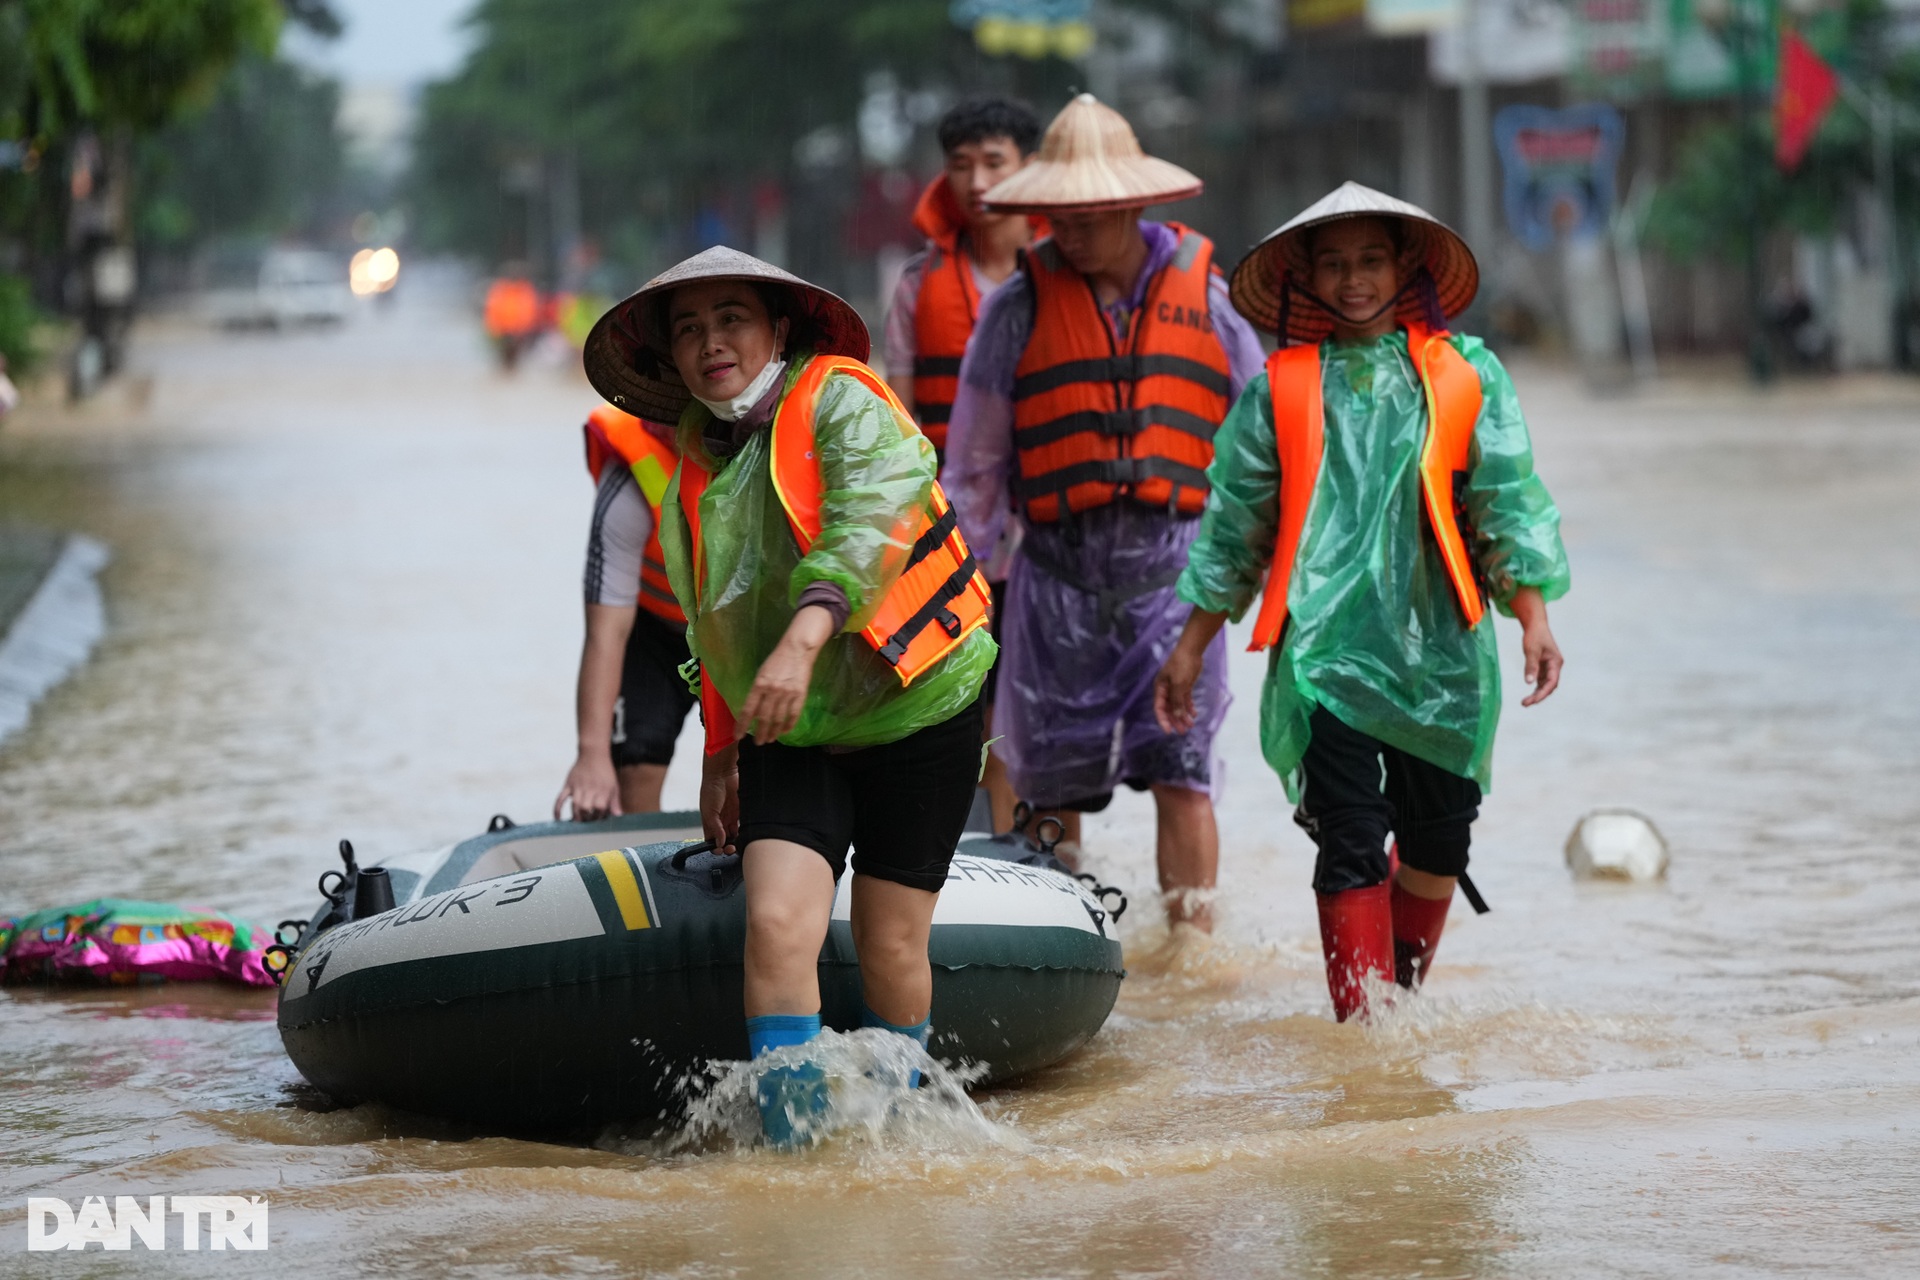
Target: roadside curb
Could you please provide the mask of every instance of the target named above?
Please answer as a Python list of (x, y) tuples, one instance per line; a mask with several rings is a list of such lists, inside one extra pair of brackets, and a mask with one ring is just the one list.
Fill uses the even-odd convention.
[(0, 529), (0, 744), (26, 725), (38, 700), (86, 660), (105, 630), (104, 599), (95, 577), (111, 557), (105, 545), (83, 535), (61, 535), (37, 529)]

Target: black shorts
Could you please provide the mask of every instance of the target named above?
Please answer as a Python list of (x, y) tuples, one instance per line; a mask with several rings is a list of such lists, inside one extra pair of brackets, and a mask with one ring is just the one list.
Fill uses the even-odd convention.
[(691, 657), (683, 626), (666, 621), (642, 608), (638, 608), (625, 652), (620, 696), (616, 703), (611, 735), (612, 759), (616, 767), (670, 764), (686, 716), (698, 702), (677, 669)]
[(978, 699), (957, 715), (889, 744), (849, 750), (742, 742), (739, 750), (740, 849), (759, 839), (784, 839), (817, 851), (827, 860), (837, 881), (846, 869), (849, 845), (854, 849), (855, 872), (935, 893), (942, 889), (956, 844), (964, 830), (981, 769), (982, 707)]
[(1380, 884), (1388, 875), (1387, 836), (1393, 835), (1403, 865), (1438, 876), (1462, 876), (1468, 865), (1472, 826), (1482, 797), (1478, 782), (1449, 772), (1351, 727), (1323, 707), (1315, 707), (1310, 716), (1310, 741), (1302, 761), (1303, 789), (1295, 820), (1314, 840), (1318, 850), (1313, 887), (1323, 894)]

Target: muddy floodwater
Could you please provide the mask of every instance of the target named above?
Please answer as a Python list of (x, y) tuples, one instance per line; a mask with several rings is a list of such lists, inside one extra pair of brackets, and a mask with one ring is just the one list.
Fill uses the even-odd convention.
[[(1332, 1023), (1314, 932), (1309, 846), (1256, 750), (1258, 658), (1237, 652), (1225, 755), (1219, 935), (1170, 940), (1151, 903), (1151, 805), (1128, 793), (1087, 827), (1095, 871), (1135, 892), (1123, 929), (1130, 972), (1109, 1026), (1068, 1062), (955, 1109), (855, 1132), (797, 1157), (719, 1142), (551, 1144), (500, 1138), (370, 1106), (337, 1108), (305, 1086), (279, 1047), (271, 993), (189, 987), (0, 993), (0, 1274), (63, 1275), (1607, 1276), (1920, 1275), (1920, 392), (1890, 381), (1795, 384), (1770, 397), (1706, 381), (1598, 400), (1553, 368), (1516, 363), (1543, 470), (1565, 513), (1575, 590), (1552, 614), (1569, 662), (1562, 692), (1522, 712), (1516, 627), (1500, 622), (1509, 701), (1473, 862), (1492, 914), (1456, 907), (1429, 990), (1369, 1028)], [(493, 813), (540, 817), (570, 764), (581, 556), (591, 495), (578, 432), (592, 392), (557, 362), (499, 376), (453, 292), (422, 291), (331, 333), (231, 336), (166, 322), (142, 337), (132, 380), (82, 411), (32, 409), (0, 428), (0, 515), (87, 532), (109, 546), (107, 639), (0, 752), (0, 911), (113, 895), (210, 903), (268, 923), (307, 911), (341, 836), (371, 862), (476, 833)], [(271, 1203), (270, 1253), (24, 1253), (27, 1196), (261, 1194)], [(1574, 883), (1560, 846), (1581, 813), (1626, 804), (1654, 817), (1674, 849), (1670, 879), (1652, 887)], [(667, 787), (670, 808), (692, 803), (694, 738), (685, 738)]]

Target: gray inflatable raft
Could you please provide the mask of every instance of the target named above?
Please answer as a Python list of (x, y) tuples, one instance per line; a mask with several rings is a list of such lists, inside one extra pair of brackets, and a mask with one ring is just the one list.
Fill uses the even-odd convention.
[[(685, 1104), (687, 1078), (713, 1061), (746, 1056), (742, 985), (745, 906), (738, 859), (705, 852), (693, 814), (652, 814), (595, 823), (503, 825), (439, 852), (385, 867), (394, 906), (352, 919), (355, 897), (380, 907), (379, 871), (352, 866), (321, 879), (329, 898), (285, 950), (278, 1024), (288, 1054), (307, 1080), (327, 1094), (512, 1130), (582, 1129), (610, 1122), (671, 1123)], [(983, 1083), (1000, 1081), (1058, 1062), (1093, 1037), (1113, 1008), (1125, 970), (1104, 894), (1054, 870), (1018, 862), (1030, 849), (1005, 837), (962, 841), (936, 911), (932, 930), (934, 1057), (984, 1068)], [(842, 879), (819, 964), (825, 1024), (846, 1031), (859, 1023), (860, 984), (849, 922), (850, 875)]]

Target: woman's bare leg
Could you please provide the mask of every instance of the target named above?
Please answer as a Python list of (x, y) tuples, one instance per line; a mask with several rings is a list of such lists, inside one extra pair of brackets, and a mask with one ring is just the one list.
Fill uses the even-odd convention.
[(745, 952), (745, 1013), (749, 1018), (770, 1014), (816, 1014), (821, 1008), (817, 968), (820, 950), (827, 932), (835, 889), (831, 867), (818, 852), (788, 840), (765, 839), (752, 841), (743, 852), (743, 870), (747, 895), (748, 928)]
[(912, 1027), (924, 1021), (930, 1012), (932, 989), (928, 944), (938, 894), (865, 875), (856, 875), (852, 887), (852, 928), (861, 970), (865, 1003), (873, 1013), (895, 1026)]

